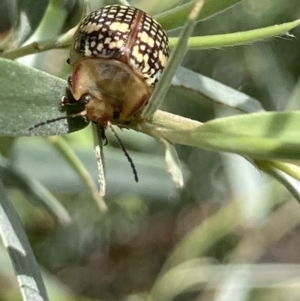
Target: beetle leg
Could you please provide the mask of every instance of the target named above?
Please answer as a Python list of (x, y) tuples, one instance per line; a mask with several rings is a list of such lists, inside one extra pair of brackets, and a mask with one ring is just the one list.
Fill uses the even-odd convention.
[(108, 140), (105, 133), (105, 130), (102, 126), (101, 131), (101, 137), (104, 142), (104, 146), (106, 146), (108, 144)]
[(69, 76), (67, 81), (68, 83), (69, 88), (72, 89), (73, 84), (71, 76)]
[(78, 101), (77, 100), (73, 98), (69, 98), (65, 96), (64, 95), (61, 99), (60, 106), (72, 105), (78, 103)]
[(76, 114), (69, 115), (68, 117), (74, 118), (75, 117), (79, 117), (79, 116), (83, 118), (86, 122), (89, 122), (88, 118), (86, 117), (87, 111), (85, 110), (82, 111)]
[[(101, 138), (104, 142), (103, 146), (104, 145), (105, 147), (108, 143), (108, 139), (105, 133), (105, 128), (102, 127), (100, 128), (101, 132)], [(94, 124), (99, 125), (96, 123), (98, 122), (92, 121)]]

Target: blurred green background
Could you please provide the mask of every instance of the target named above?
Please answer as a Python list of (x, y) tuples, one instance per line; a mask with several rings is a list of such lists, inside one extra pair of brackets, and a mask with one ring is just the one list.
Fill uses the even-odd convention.
[[(59, 223), (29, 195), (20, 191), (17, 183), (4, 178), (8, 193), (21, 218), (38, 261), (42, 268), (51, 300), (143, 300), (152, 288), (163, 265), (174, 249), (193, 228), (200, 231), (185, 247), (186, 254), (190, 254), (194, 248), (200, 248), (199, 255), (203, 260), (195, 264), (198, 276), (203, 273), (203, 280), (177, 295), (176, 300), (300, 300), (300, 273), (299, 238), (300, 206), (278, 182), (263, 174), (244, 159), (235, 155), (217, 153), (181, 146), (176, 147), (182, 162), (185, 179), (185, 188), (176, 189), (165, 169), (162, 147), (150, 137), (129, 131), (118, 131), (120, 136), (136, 165), (141, 181), (135, 184), (130, 167), (113, 136), (108, 133), (109, 145), (104, 148), (107, 174), (107, 195), (105, 199), (109, 208), (107, 212), (101, 213), (82, 182), (45, 138), (0, 138), (0, 152), (30, 178), (40, 182), (65, 206), (72, 219), (72, 223)], [(237, 47), (199, 51), (188, 51), (182, 65), (245, 93), (259, 100), (266, 110), (299, 109), (300, 27), (288, 35), (253, 44)], [(193, 35), (219, 34), (253, 29), (294, 20), (300, 17), (300, 0), (245, 0), (232, 8), (197, 25)], [(230, 115), (232, 111), (213, 102), (203, 101), (188, 91), (171, 87), (162, 109), (203, 122), (218, 117)], [(82, 131), (64, 136), (97, 182), (97, 171), (90, 126)], [(57, 50), (42, 54), (35, 58), (24, 58), (24, 62), (32, 61), (35, 67), (66, 78), (71, 71), (65, 64), (69, 51)], [(5, 250), (0, 248), (0, 300), (20, 300), (17, 286)], [(145, 0), (129, 2), (151, 13), (155, 13), (183, 2), (179, 1), (160, 3), (154, 6)], [(68, 18), (64, 28), (74, 25), (80, 14), (80, 2), (65, 1)], [(0, 6), (10, 10), (12, 16), (15, 9), (14, 2), (1, 1)], [(186, 273), (177, 279), (179, 284), (191, 281), (192, 273)], [(5, 33), (12, 18), (0, 23), (0, 30)], [(169, 291), (173, 288), (171, 279), (160, 291)], [(10, 15), (3, 8), (0, 12), (0, 19)], [(93, 8), (101, 6), (101, 1), (92, 1)], [(167, 34), (174, 36), (178, 35), (178, 30)], [(161, 292), (161, 300), (166, 300)]]

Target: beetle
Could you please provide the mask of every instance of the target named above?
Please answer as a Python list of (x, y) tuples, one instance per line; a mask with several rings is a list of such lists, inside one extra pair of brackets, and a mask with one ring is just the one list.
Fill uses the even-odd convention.
[(98, 124), (101, 128), (105, 129), (109, 121), (118, 124), (128, 124), (134, 119), (139, 117), (147, 104), (158, 80), (167, 62), (170, 52), (167, 35), (159, 23), (140, 9), (131, 6), (109, 5), (96, 10), (83, 19), (74, 35), (68, 62), (73, 68), (73, 72), (68, 81), (70, 89), (74, 99), (63, 98), (61, 104), (62, 106), (81, 101), (85, 106), (85, 110), (78, 115), (84, 116), (87, 120)]
[(64, 106), (79, 103), (84, 104), (84, 110), (76, 114), (56, 118), (39, 123), (28, 130), (31, 130), (42, 125), (68, 118), (80, 116), (100, 126), (102, 133), (102, 139), (106, 142), (105, 130), (108, 125), (115, 135), (132, 167), (137, 182), (139, 180), (133, 162), (119, 138), (112, 127), (112, 123), (120, 126), (128, 124), (140, 117), (151, 96), (164, 68), (167, 63), (170, 52), (167, 35), (159, 23), (140, 9), (131, 6), (115, 5), (108, 5), (94, 11), (81, 21), (74, 35), (70, 51), (70, 56), (67, 61), (73, 68), (72, 74), (68, 79), (68, 84), (73, 98), (63, 96), (60, 105)]

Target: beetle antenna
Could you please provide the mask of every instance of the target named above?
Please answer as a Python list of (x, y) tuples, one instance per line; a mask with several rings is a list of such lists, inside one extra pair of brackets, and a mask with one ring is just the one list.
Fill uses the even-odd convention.
[(69, 118), (71, 116), (62, 116), (60, 117), (59, 117), (43, 121), (34, 125), (28, 129), (30, 131), (41, 126), (52, 123), (65, 119)]
[(81, 112), (80, 113), (71, 115), (63, 116), (47, 120), (41, 122), (34, 125), (28, 129), (30, 131), (41, 126), (59, 121), (65, 119), (79, 117), (79, 116), (84, 117), (86, 115), (86, 111), (85, 110)]
[(127, 158), (128, 162), (129, 162), (133, 172), (136, 183), (137, 182), (139, 181), (138, 176), (138, 174), (136, 168), (132, 159), (126, 149), (120, 138), (117, 134), (112, 125), (109, 121), (108, 124), (108, 126), (113, 133), (117, 140), (119, 144), (122, 149), (122, 150)]

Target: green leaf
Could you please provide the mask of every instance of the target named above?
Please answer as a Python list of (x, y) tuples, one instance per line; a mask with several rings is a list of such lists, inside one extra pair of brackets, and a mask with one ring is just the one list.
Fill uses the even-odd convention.
[(132, 0), (130, 2), (132, 6), (136, 6), (140, 8), (151, 15), (160, 14), (158, 13), (164, 12), (178, 6), (178, 5), (182, 4), (182, 0), (163, 0), (165, 1), (157, 0), (148, 1)]
[(68, 15), (68, 12), (66, 8), (65, 1), (63, 0), (51, 0), (39, 25), (33, 35), (30, 39), (33, 41), (37, 41), (41, 39), (49, 38), (53, 37), (57, 35), (61, 32), (63, 26)]
[[(177, 28), (183, 26), (188, 16), (197, 1), (195, 0), (185, 4), (168, 11), (158, 15), (154, 17), (162, 26), (165, 30), (169, 30)], [(229, 8), (243, 0), (206, 0), (203, 8), (200, 14), (197, 19), (198, 21), (201, 20), (206, 19)]]
[(192, 71), (183, 67), (179, 67), (172, 81), (172, 86), (177, 87), (191, 91), (197, 93), (197, 98), (200, 102), (203, 98), (208, 101), (218, 105), (223, 105), (232, 108), (241, 112), (250, 113), (259, 112), (264, 110), (259, 101), (247, 95), (221, 83), (200, 74)]
[[(285, 23), (278, 25), (274, 25), (262, 28), (246, 31), (224, 34), (202, 36), (190, 37), (188, 41), (188, 46), (189, 50), (216, 48), (217, 47), (226, 47), (242, 45), (264, 39), (270, 38), (274, 36), (283, 35), (289, 31), (296, 27), (300, 25), (300, 19), (294, 21)], [(169, 43), (170, 47), (174, 47), (180, 40), (176, 37), (169, 38)]]
[(107, 210), (107, 206), (102, 198), (98, 193), (97, 187), (92, 177), (85, 166), (68, 144), (62, 137), (56, 136), (51, 137), (47, 137), (49, 142), (54, 148), (65, 160), (74, 171), (78, 175), (89, 190), (92, 197), (98, 206), (101, 211), (103, 212)]
[(178, 188), (182, 188), (184, 185), (183, 175), (182, 173), (180, 161), (176, 150), (173, 144), (172, 144), (162, 137), (158, 139), (162, 144), (164, 146), (165, 152), (165, 158), (166, 168), (172, 179)]
[[(151, 297), (145, 300), (158, 301), (169, 301), (181, 299), (180, 296), (186, 296), (187, 291), (194, 296), (202, 295), (211, 291), (216, 291), (219, 295), (213, 300), (269, 300), (273, 299), (265, 296), (272, 296), (274, 288), (279, 289), (283, 283), (287, 283), (287, 287), (296, 280), (294, 279), (299, 277), (299, 271), (300, 265), (290, 264), (261, 264), (263, 263), (255, 264), (244, 263), (245, 253), (255, 253), (257, 247), (252, 247), (251, 243), (256, 243), (261, 246), (260, 240), (264, 239), (264, 248), (270, 245), (268, 237), (254, 233), (249, 231), (251, 235), (245, 243), (245, 247), (248, 251), (243, 251), (243, 255), (242, 259), (233, 261), (230, 256), (231, 261), (224, 264), (220, 264), (214, 259), (209, 259), (205, 258), (195, 259), (185, 262), (169, 271), (158, 280), (151, 292)], [(254, 296), (264, 296), (251, 298), (250, 291), (262, 291), (262, 293)], [(275, 236), (270, 234), (270, 229), (268, 233), (272, 238)], [(243, 296), (238, 299), (234, 296)], [(268, 220), (267, 225), (271, 224)], [(271, 291), (268, 295), (268, 289)], [(277, 232), (281, 233), (281, 229)]]
[(48, 297), (46, 291), (39, 268), (19, 218), (14, 208), (7, 197), (3, 186), (0, 180), (0, 226), (1, 230), (0, 233), (4, 244), (12, 261), (17, 278), (22, 294), (23, 300), (29, 301), (34, 300), (47, 301)]
[(149, 101), (149, 105), (145, 109), (141, 117), (147, 118), (154, 114), (154, 113), (159, 107), (162, 103), (167, 92), (170, 86), (177, 69), (180, 65), (185, 54), (186, 53), (188, 40), (196, 24), (196, 19), (200, 12), (203, 6), (204, 1), (200, 0), (196, 1), (194, 6), (188, 17), (184, 27), (180, 33), (179, 42), (175, 48), (172, 52), (170, 58), (166, 67), (163, 72), (159, 82), (156, 86), (152, 95)]
[(16, 44), (15, 30), (16, 22), (16, 16), (17, 12), (16, 5), (17, 0), (2, 0), (0, 3), (0, 21), (1, 19), (0, 26), (0, 49), (3, 50), (8, 49), (12, 47)]
[(300, 203), (300, 183), (299, 178), (300, 174), (300, 170), (299, 166), (296, 166), (292, 164), (278, 162), (266, 161), (255, 161), (255, 164), (262, 170), (274, 178), (279, 182), (294, 196), (296, 200)]
[(11, 137), (0, 137), (0, 154), (4, 157), (8, 157), (10, 154), (13, 148), (15, 142), (15, 138)]
[(240, 226), (243, 221), (240, 213), (240, 209), (237, 203), (232, 202), (232, 203), (227, 204), (219, 210), (186, 234), (176, 246), (165, 263), (160, 273), (162, 275), (172, 268), (180, 264), (193, 259), (206, 256), (205, 255), (216, 243)]
[(71, 218), (68, 212), (63, 206), (42, 184), (35, 180), (30, 177), (26, 176), (18, 167), (14, 166), (7, 160), (1, 158), (0, 163), (0, 179), (2, 178), (3, 182), (6, 187), (11, 186), (16, 188), (20, 190), (29, 196), (35, 206), (41, 206), (45, 208), (61, 225), (66, 225), (71, 223)]
[(187, 131), (161, 131), (161, 134), (172, 142), (218, 151), (223, 151), (235, 153), (253, 158), (262, 159), (300, 160), (300, 141), (299, 137), (300, 119), (300, 111), (294, 111), (292, 112), (279, 112), (257, 113), (231, 117), (216, 119)]
[(66, 111), (61, 110), (59, 103), (62, 96), (66, 95), (68, 89), (66, 81), (35, 69), (24, 66), (12, 61), (0, 58), (0, 136), (12, 136), (51, 135), (67, 133), (81, 129), (87, 125), (81, 118), (71, 119), (64, 120), (47, 125), (41, 126), (29, 132), (29, 128), (38, 123), (48, 120), (67, 115)]
[[(130, 154), (136, 166), (140, 180), (139, 184), (135, 183), (128, 163), (125, 157), (121, 151), (107, 145), (104, 149), (106, 171), (107, 191), (107, 197), (123, 194), (129, 191), (133, 194), (137, 194), (143, 198), (150, 198), (154, 200), (160, 200), (168, 197), (175, 187), (165, 169), (163, 158), (149, 154), (144, 154), (131, 151)], [(15, 146), (13, 155), (14, 163), (27, 177), (33, 180), (38, 179), (40, 183), (50, 190), (65, 194), (77, 194), (88, 193), (85, 186), (80, 179), (68, 165), (61, 156), (42, 139), (22, 139)], [(88, 148), (83, 146), (74, 148), (75, 153), (83, 163), (86, 168), (91, 174), (95, 183), (98, 181), (98, 174), (95, 156), (92, 147)], [(91, 198), (87, 197), (87, 201), (93, 202)], [(147, 185), (140, 185), (146, 183)]]
[(150, 300), (154, 301), (170, 301), (174, 300), (188, 292), (194, 293), (202, 290), (210, 279), (217, 276), (213, 274), (219, 267), (214, 265), (212, 260), (209, 260), (205, 258), (201, 258), (199, 259), (194, 259), (183, 263), (175, 267), (160, 277), (153, 287), (151, 291), (151, 296)]
[(17, 30), (17, 34), (19, 37), (20, 42), (24, 42), (37, 28), (42, 20), (45, 12), (50, 1), (51, 0), (39, 0), (38, 6), (35, 1), (29, 0), (22, 0), (18, 2), (18, 11), (19, 9), (18, 15)]

